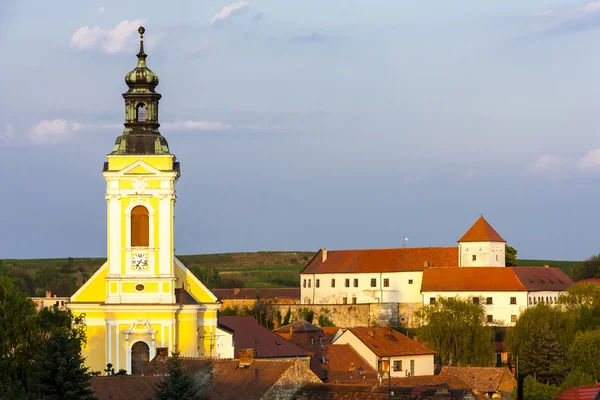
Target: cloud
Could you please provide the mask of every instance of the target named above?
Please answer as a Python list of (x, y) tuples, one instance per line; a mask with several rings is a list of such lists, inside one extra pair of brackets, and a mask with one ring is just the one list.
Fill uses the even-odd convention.
[(138, 19), (133, 21), (125, 20), (121, 21), (116, 27), (110, 30), (105, 30), (98, 26), (91, 27), (85, 26), (78, 29), (74, 32), (71, 38), (71, 46), (80, 49), (89, 49), (98, 47), (103, 51), (111, 54), (120, 53), (128, 50), (133, 41), (132, 40), (137, 34), (137, 29), (147, 20)]
[(578, 164), (578, 169), (581, 171), (596, 171), (600, 170), (600, 148), (593, 150), (589, 151), (580, 161)]
[(233, 127), (229, 124), (217, 121), (208, 121), (204, 120), (198, 121), (187, 120), (187, 121), (168, 122), (160, 124), (162, 128), (173, 130), (197, 130), (218, 131), (227, 130)]
[(51, 145), (60, 143), (65, 141), (72, 137), (74, 133), (80, 131), (104, 129), (118, 129), (123, 126), (120, 124), (109, 123), (103, 124), (86, 124), (74, 121), (69, 121), (62, 119), (57, 119), (53, 120), (43, 120), (34, 125), (31, 131), (30, 142), (35, 145)]
[(551, 173), (561, 169), (565, 165), (566, 161), (563, 157), (546, 154), (537, 158), (534, 162), (530, 164), (528, 170), (532, 173)]
[(311, 33), (313, 34), (301, 36), (303, 35), (296, 36), (291, 39), (292, 42), (299, 43), (303, 43), (307, 44), (314, 43), (320, 43), (325, 41), (327, 37), (323, 35), (318, 33)]
[(568, 7), (540, 11), (535, 14), (536, 19), (532, 27), (533, 33), (553, 33), (573, 31), (591, 28), (600, 26), (600, 1), (592, 1), (586, 3)]
[(104, 13), (105, 9), (104, 6), (100, 6), (102, 7), (98, 7), (96, 11), (99, 13), (102, 13), (100, 14)]
[(223, 7), (221, 11), (212, 17), (209, 21), (210, 25), (216, 24), (214, 23), (225, 21), (235, 14), (236, 14), (248, 7), (248, 3), (242, 0)]

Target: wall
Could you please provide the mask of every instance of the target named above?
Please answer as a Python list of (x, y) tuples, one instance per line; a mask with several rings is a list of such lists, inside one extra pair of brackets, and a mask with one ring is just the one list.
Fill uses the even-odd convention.
[(234, 358), (234, 347), (233, 334), (218, 327), (216, 329), (216, 351), (215, 356), (218, 358)]
[(351, 346), (373, 369), (378, 370), (378, 357), (361, 341), (350, 331), (346, 330), (337, 340), (336, 339), (333, 345), (347, 344)]
[[(505, 267), (505, 242), (459, 242), (459, 267)], [(476, 255), (476, 261), (471, 260), (473, 255)], [(498, 256), (498, 260), (496, 260), (496, 256)]]
[(313, 324), (318, 325), (318, 317), (322, 314), (326, 315), (333, 323), (337, 327), (348, 327), (369, 326), (373, 325), (380, 326), (385, 326), (389, 323), (393, 326), (399, 326), (399, 305), (396, 303), (379, 303), (375, 304), (349, 304), (345, 305), (339, 304), (332, 305), (326, 304), (304, 304), (300, 305), (266, 304), (267, 315), (275, 319), (278, 311), (284, 316), (290, 308), (292, 315), (292, 320), (298, 319), (298, 309), (302, 308), (312, 310), (314, 314)]
[(532, 307), (536, 305), (540, 300), (540, 296), (545, 304), (556, 305), (558, 298), (562, 292), (560, 291), (537, 291), (535, 292), (528, 292), (528, 302), (527, 306)]
[[(425, 376), (434, 375), (434, 355), (412, 355), (414, 356), (391, 357), (390, 362), (391, 372), (391, 376), (400, 378), (409, 376), (410, 370), (410, 361), (414, 360), (414, 376)], [(395, 361), (402, 361), (402, 371), (394, 371), (393, 366)], [(382, 359), (387, 360), (387, 357), (382, 357)]]
[[(493, 320), (495, 325), (499, 325), (510, 326), (515, 324), (511, 319), (512, 315), (518, 316), (527, 306), (527, 292), (494, 292), (491, 291), (487, 292), (423, 292), (423, 303), (427, 305), (430, 304), (430, 299), (439, 297), (458, 297), (470, 299), (474, 297), (480, 297), (480, 304), (483, 305), (487, 315), (493, 315)], [(485, 304), (487, 297), (492, 297), (493, 304), (489, 305)], [(510, 297), (516, 297), (516, 304), (510, 304)]]

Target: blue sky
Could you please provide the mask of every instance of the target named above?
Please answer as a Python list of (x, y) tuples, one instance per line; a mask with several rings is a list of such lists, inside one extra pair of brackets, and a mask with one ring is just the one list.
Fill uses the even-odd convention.
[(598, 134), (600, 1), (465, 1), (443, 2), (405, 1), (179, 1), (167, 6), (162, 2), (76, 1), (62, 1), (51, 8), (36, 1), (1, 1), (0, 6), (0, 155), (2, 186), (0, 225), (0, 258), (105, 256), (106, 222), (102, 162), (122, 130), (124, 74), (136, 65), (137, 27), (144, 23), (149, 67), (160, 75), (161, 129), (182, 166), (176, 209), (177, 254), (270, 250), (301, 250), (400, 247), (405, 236), (410, 246), (451, 246), (482, 213), (522, 258), (583, 259), (599, 252), (600, 139)]

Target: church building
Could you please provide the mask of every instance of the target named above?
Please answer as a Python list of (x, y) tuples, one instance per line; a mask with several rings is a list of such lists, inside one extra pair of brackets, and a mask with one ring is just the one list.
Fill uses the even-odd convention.
[(87, 329), (87, 344), (83, 351), (87, 365), (93, 371), (103, 371), (109, 362), (116, 370), (124, 369), (133, 374), (143, 372), (148, 363), (155, 355), (158, 348), (167, 348), (169, 352), (178, 351), (185, 357), (217, 357), (217, 314), (220, 304), (215, 295), (202, 284), (174, 255), (174, 223), (175, 183), (180, 176), (180, 165), (170, 151), (167, 141), (159, 132), (158, 107), (161, 95), (154, 90), (159, 82), (158, 76), (146, 66), (146, 56), (143, 46), (144, 27), (140, 27), (140, 48), (136, 67), (124, 77), (129, 90), (123, 94), (125, 101), (125, 127), (104, 163), (103, 174), (106, 180), (107, 222), (107, 261), (70, 299), (68, 306), (75, 315), (85, 314)]

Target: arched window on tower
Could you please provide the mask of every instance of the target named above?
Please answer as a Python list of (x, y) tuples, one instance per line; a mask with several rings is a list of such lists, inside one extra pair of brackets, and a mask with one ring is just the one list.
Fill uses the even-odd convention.
[(136, 107), (136, 121), (139, 122), (145, 122), (147, 118), (147, 111), (146, 107), (144, 103), (138, 103)]
[(142, 205), (138, 205), (132, 209), (131, 214), (131, 247), (144, 246), (149, 246), (149, 218), (148, 209)]

